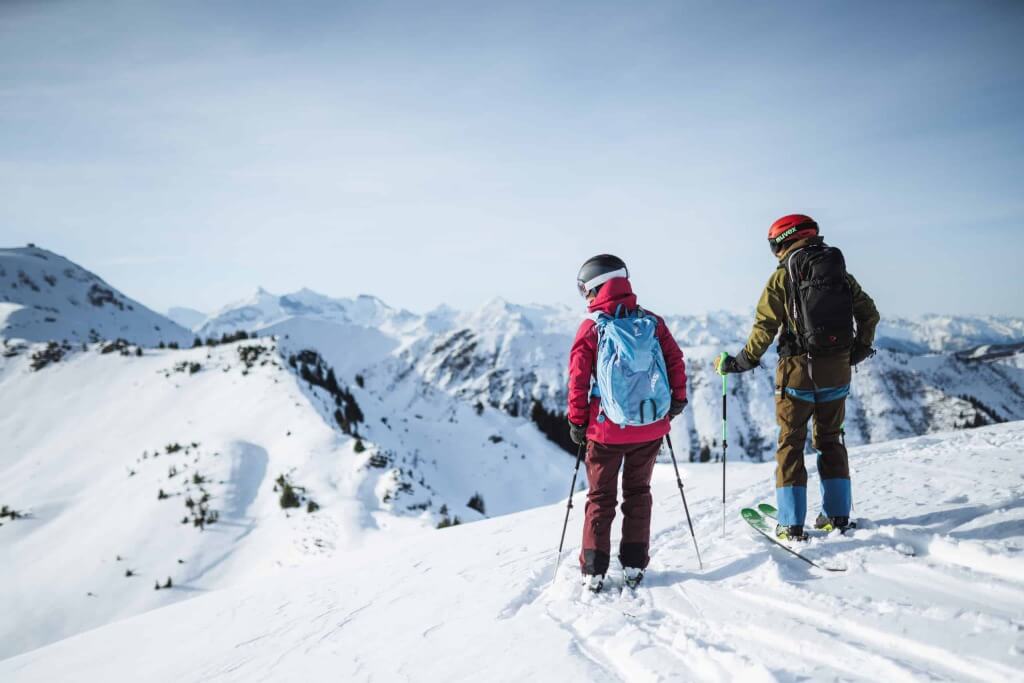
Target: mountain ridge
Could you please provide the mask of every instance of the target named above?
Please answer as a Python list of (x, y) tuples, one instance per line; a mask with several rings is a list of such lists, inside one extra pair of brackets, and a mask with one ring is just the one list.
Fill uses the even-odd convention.
[[(528, 416), (556, 443), (571, 451), (562, 421), (565, 411), (567, 353), (584, 312), (565, 305), (517, 304), (496, 296), (474, 311), (459, 311), (443, 304), (423, 316), (392, 307), (376, 297), (334, 298), (304, 288), (283, 296), (260, 287), (248, 298), (221, 308), (180, 341), (223, 339), (242, 332), (276, 337), (290, 350), (316, 349), (341, 376), (368, 378), (393, 390), (413, 380), (473, 406), (497, 409), (513, 417)], [(929, 315), (917, 320), (884, 317), (879, 329), (879, 354), (856, 370), (849, 410), (848, 438), (854, 443), (912, 436), (931, 431), (1024, 418), (1024, 397), (1020, 343), (1024, 343), (1024, 317)], [(724, 311), (707, 314), (662, 316), (683, 348), (688, 362), (690, 409), (680, 418), (688, 425), (687, 438), (678, 440), (681, 450), (693, 457), (715, 457), (718, 446), (720, 393), (709, 377), (711, 359), (723, 349), (736, 353), (749, 332), (750, 316)], [(773, 373), (757, 370), (731, 380), (730, 412), (736, 452), (758, 460), (769, 455), (774, 438)], [(769, 369), (775, 361), (772, 350), (761, 363)], [(999, 353), (979, 350), (1001, 348)]]

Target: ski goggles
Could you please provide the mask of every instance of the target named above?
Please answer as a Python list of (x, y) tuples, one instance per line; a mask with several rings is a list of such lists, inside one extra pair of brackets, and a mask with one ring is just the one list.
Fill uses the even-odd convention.
[(795, 240), (818, 235), (818, 230), (816, 224), (809, 224), (805, 223), (798, 226), (793, 227), (776, 237), (767, 239), (773, 254), (778, 254), (786, 244)]
[(589, 292), (598, 286), (612, 279), (621, 277), (625, 279), (629, 277), (628, 269), (624, 268), (620, 268), (616, 270), (607, 272), (585, 281), (577, 280), (577, 288), (581, 295), (585, 298)]

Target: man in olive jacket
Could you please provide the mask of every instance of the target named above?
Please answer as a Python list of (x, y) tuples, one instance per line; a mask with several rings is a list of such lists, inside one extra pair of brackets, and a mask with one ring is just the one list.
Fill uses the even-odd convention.
[[(803, 460), (809, 420), (814, 419), (813, 445), (819, 452), (818, 462), (823, 509), (814, 526), (824, 529), (847, 528), (852, 501), (848, 457), (841, 435), (851, 378), (851, 367), (874, 354), (872, 347), (879, 314), (873, 302), (849, 272), (845, 274), (848, 286), (837, 290), (832, 299), (819, 299), (817, 315), (821, 316), (822, 301), (833, 304), (841, 319), (829, 321), (841, 328), (851, 308), (856, 330), (848, 319), (849, 335), (828, 332), (822, 343), (833, 347), (823, 349), (798, 322), (806, 311), (792, 285), (791, 257), (801, 250), (819, 251), (826, 247), (814, 219), (798, 213), (780, 218), (769, 229), (769, 242), (781, 265), (770, 277), (758, 303), (754, 325), (745, 348), (735, 357), (725, 354), (715, 361), (715, 368), (720, 374), (745, 372), (756, 367), (778, 333), (778, 364), (776, 374), (776, 414), (779, 427), (776, 476), (778, 519), (777, 536), (802, 541), (806, 507), (807, 472)], [(845, 263), (838, 254), (841, 270), (845, 273)]]

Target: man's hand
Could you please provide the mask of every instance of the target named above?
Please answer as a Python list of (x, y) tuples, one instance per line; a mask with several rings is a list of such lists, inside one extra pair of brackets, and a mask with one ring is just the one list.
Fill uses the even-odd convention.
[(859, 343), (855, 343), (850, 354), (850, 363), (852, 367), (875, 355), (876, 351), (872, 347)]
[(735, 358), (724, 352), (714, 360), (714, 367), (716, 372), (721, 375), (736, 373), (742, 372), (741, 371), (738, 366)]
[(579, 425), (570, 422), (569, 424), (570, 438), (574, 444), (581, 445), (586, 443), (587, 424)]
[(668, 419), (670, 420), (681, 414), (688, 404), (688, 400), (684, 399), (680, 400), (672, 399), (668, 413)]
[(724, 352), (714, 360), (714, 367), (716, 372), (720, 375), (739, 373), (748, 371), (759, 366), (758, 362), (748, 358), (745, 351), (741, 351), (736, 357), (730, 356), (728, 353)]

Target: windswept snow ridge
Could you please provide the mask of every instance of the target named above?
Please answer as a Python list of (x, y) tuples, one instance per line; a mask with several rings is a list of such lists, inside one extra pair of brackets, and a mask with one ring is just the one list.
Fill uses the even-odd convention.
[(772, 498), (771, 464), (731, 465), (727, 533), (722, 537), (717, 470), (684, 464), (684, 478), (706, 569), (698, 571), (670, 464), (656, 467), (652, 566), (637, 594), (617, 595), (622, 576), (613, 572), (611, 592), (595, 596), (581, 590), (574, 567), (582, 515), (576, 510), (569, 529), (570, 546), (559, 576), (553, 576), (553, 542), (565, 508), (557, 505), (374, 547), (272, 580), (226, 590), (86, 633), (43, 649), (0, 662), (0, 677), (9, 681), (51, 680), (71, 667), (88, 680), (221, 681), (340, 679), (347, 680), (707, 680), (1020, 681), (1024, 625), (1024, 425), (1018, 423), (858, 448), (851, 453), (856, 511), (863, 526), (851, 535), (813, 540), (805, 552), (848, 567), (837, 575), (809, 568), (756, 537), (738, 518), (738, 508)]

